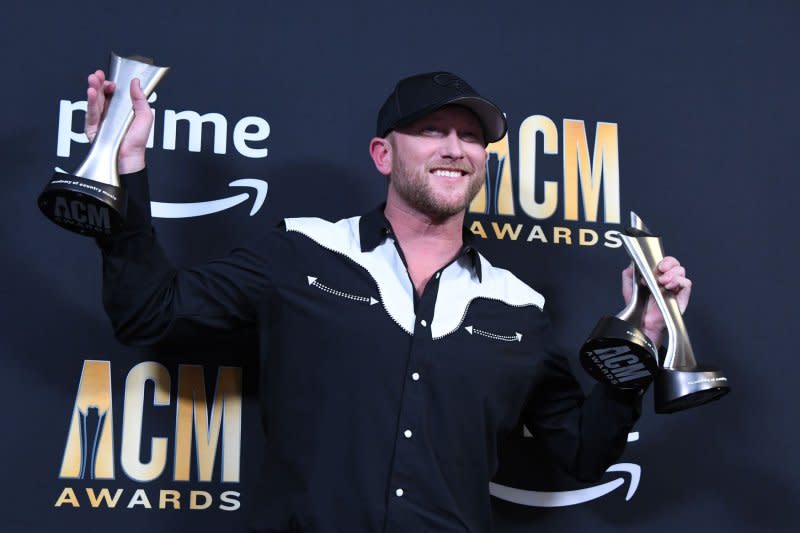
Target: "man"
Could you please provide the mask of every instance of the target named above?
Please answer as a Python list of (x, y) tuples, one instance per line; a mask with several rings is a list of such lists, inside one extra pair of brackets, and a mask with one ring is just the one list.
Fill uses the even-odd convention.
[[(126, 225), (119, 234), (100, 242), (104, 258), (104, 303), (121, 341), (143, 344), (190, 336), (205, 328), (257, 328), (261, 337), (262, 403), (268, 414), (265, 487), (258, 503), (257, 531), (489, 531), (491, 523), (488, 484), (497, 467), (496, 443), (522, 419), (558, 463), (578, 478), (595, 479), (622, 453), (627, 434), (640, 413), (640, 391), (618, 391), (600, 383), (585, 398), (565, 359), (555, 352), (542, 296), (506, 270), (496, 268), (473, 248), (463, 224), (466, 207), (484, 181), (487, 143), (501, 139), (507, 127), (501, 110), (451, 73), (431, 73), (402, 79), (381, 108), (370, 152), (377, 170), (388, 178), (387, 203), (370, 213), (333, 223), (313, 218), (289, 219), (248, 246), (235, 249), (229, 256), (191, 270), (174, 270), (159, 247), (151, 229), (144, 154), (152, 116), (136, 79), (130, 88), (136, 118), (120, 149), (119, 167), (130, 196)], [(89, 76), (86, 132), (93, 139), (112, 86), (100, 70)], [(659, 264), (661, 286), (676, 293), (683, 309), (692, 285), (674, 257)], [(642, 327), (657, 343), (664, 319), (651, 303)], [(629, 268), (622, 278), (629, 294), (631, 275)]]

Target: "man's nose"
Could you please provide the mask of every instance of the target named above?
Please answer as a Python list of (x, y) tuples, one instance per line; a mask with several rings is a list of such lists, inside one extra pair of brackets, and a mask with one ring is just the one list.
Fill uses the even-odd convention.
[(442, 140), (441, 153), (443, 157), (458, 159), (464, 156), (463, 144), (456, 130), (452, 128)]

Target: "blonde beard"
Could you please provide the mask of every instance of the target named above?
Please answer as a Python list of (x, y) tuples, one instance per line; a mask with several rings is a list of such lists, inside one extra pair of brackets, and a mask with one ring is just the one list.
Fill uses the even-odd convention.
[[(390, 177), (390, 182), (400, 197), (411, 207), (435, 220), (444, 220), (465, 211), (485, 182), (485, 167), (482, 167), (472, 178), (462, 200), (449, 203), (441, 202), (436, 196), (427, 179), (418, 172), (410, 172), (401, 161), (397, 160), (395, 166), (395, 170)], [(397, 175), (404, 176), (405, 179), (396, 179)]]

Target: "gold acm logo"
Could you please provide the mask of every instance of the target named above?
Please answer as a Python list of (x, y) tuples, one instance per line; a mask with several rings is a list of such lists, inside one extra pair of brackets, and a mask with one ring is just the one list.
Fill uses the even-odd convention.
[[(485, 185), (470, 204), (469, 214), (490, 217), (474, 219), (469, 229), (483, 239), (520, 240), (545, 244), (592, 246), (602, 243), (605, 247), (616, 248), (622, 245), (616, 229), (604, 229), (600, 224), (620, 224), (620, 186), (618, 124), (609, 122), (596, 122), (593, 146), (591, 153), (585, 120), (563, 119), (560, 137), (556, 123), (544, 114), (526, 117), (519, 127), (518, 160), (515, 188), (512, 173), (513, 162), (510, 151), (508, 135), (487, 147), (491, 164), (487, 163), (487, 173)], [(545, 176), (542, 170), (544, 158), (560, 157), (561, 176)], [(531, 222), (511, 222), (506, 217), (522, 218)], [(570, 225), (551, 225), (550, 220), (563, 221)], [(591, 223), (591, 227), (577, 225)]]
[[(203, 366), (197, 365), (178, 365), (177, 390), (173, 394), (171, 377), (166, 367), (158, 362), (144, 361), (130, 369), (124, 384), (121, 429), (118, 439), (115, 433), (111, 362), (102, 360), (85, 360), (76, 394), (58, 478), (65, 480), (84, 480), (80, 484), (64, 486), (55, 503), (55, 507), (78, 507), (109, 508), (184, 509), (199, 510), (211, 508), (216, 502), (218, 509), (233, 511), (239, 508), (239, 492), (232, 490), (219, 491), (176, 489), (158, 483), (167, 475), (168, 458), (172, 455), (171, 482), (180, 482), (237, 484), (240, 480), (242, 400), (242, 371), (240, 367), (219, 366), (212, 396), (207, 398)], [(150, 407), (175, 408), (174, 429), (169, 435), (146, 435), (143, 430), (145, 409)], [(107, 487), (118, 477), (116, 459), (125, 476), (132, 481), (149, 485), (130, 494), (130, 489)], [(143, 459), (143, 444), (149, 438), (149, 458)], [(102, 480), (104, 486), (82, 486), (87, 481), (91, 484)], [(219, 480), (213, 479), (219, 457)], [(152, 396), (145, 394), (152, 387)]]

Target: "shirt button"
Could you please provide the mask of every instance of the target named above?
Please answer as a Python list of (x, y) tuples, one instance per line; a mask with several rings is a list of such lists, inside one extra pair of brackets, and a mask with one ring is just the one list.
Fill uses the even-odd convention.
[(411, 377), (413, 381), (418, 381), (420, 378), (420, 374), (416, 372), (412, 373)]
[(435, 274), (435, 278), (438, 279), (439, 279), (440, 275), (440, 272), (438, 272)]
[(401, 488), (397, 488), (399, 489), (396, 489), (395, 493), (398, 497), (402, 497), (404, 493), (403, 489)]
[(420, 324), (423, 326), (421, 327), (426, 327), (427, 325), (426, 319), (425, 321), (424, 319), (420, 321)]
[(404, 435), (407, 439), (412, 437), (413, 432), (409, 429), (407, 429), (404, 431)]

